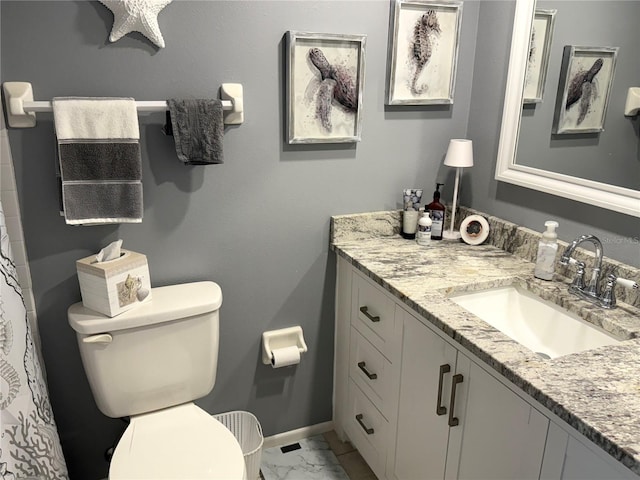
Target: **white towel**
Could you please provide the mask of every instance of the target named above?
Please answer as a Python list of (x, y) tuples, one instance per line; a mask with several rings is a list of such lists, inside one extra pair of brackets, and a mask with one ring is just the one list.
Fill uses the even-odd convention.
[(66, 223), (78, 225), (117, 223), (140, 223), (142, 219), (142, 192), (138, 118), (134, 98), (104, 98), (58, 97), (53, 99), (53, 109), (58, 148), (62, 186), (62, 201)]
[(53, 99), (54, 116), (56, 133), (58, 140), (89, 139), (134, 139), (139, 140), (139, 129), (137, 112), (135, 100), (131, 98), (57, 97)]

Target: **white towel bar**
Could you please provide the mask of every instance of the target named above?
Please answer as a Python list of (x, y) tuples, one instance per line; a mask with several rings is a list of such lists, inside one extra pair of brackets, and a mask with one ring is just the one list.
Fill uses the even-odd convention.
[[(166, 101), (136, 101), (136, 107), (139, 112), (159, 112), (168, 110), (168, 105)], [(23, 110), (26, 112), (33, 112), (35, 113), (52, 112), (52, 101), (23, 101)], [(225, 111), (234, 109), (232, 101), (227, 100), (223, 100), (222, 104)]]
[[(5, 82), (3, 86), (5, 97), (7, 116), (9, 126), (15, 128), (27, 128), (36, 126), (36, 113), (52, 112), (52, 101), (34, 101), (32, 86), (27, 82)], [(242, 84), (224, 83), (221, 87), (222, 104), (224, 111), (224, 124), (243, 124), (243, 89)], [(160, 112), (168, 110), (167, 101), (135, 101), (138, 112)]]

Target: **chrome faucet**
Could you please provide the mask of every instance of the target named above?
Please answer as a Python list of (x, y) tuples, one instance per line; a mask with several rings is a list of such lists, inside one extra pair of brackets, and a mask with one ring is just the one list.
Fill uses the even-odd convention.
[(561, 257), (560, 262), (561, 265), (567, 265), (576, 261), (571, 257), (575, 249), (579, 245), (585, 242), (589, 242), (593, 244), (595, 248), (595, 261), (589, 283), (585, 285), (583, 280), (584, 270), (584, 264), (580, 265), (581, 262), (578, 262), (578, 270), (576, 279), (574, 279), (571, 290), (581, 296), (597, 300), (599, 297), (599, 280), (603, 257), (603, 249), (601, 241), (595, 235), (583, 235), (578, 237), (566, 248)]
[[(601, 241), (593, 235), (582, 235), (574, 240), (565, 250), (561, 256), (559, 263), (562, 265), (577, 265), (575, 278), (569, 287), (569, 291), (603, 308), (610, 309), (615, 308), (616, 304), (615, 292), (614, 287), (618, 285), (631, 289), (639, 289), (640, 287), (637, 282), (628, 279), (620, 278), (613, 274), (608, 274), (606, 284), (601, 295), (599, 288), (600, 273), (603, 259), (603, 249)], [(589, 242), (593, 244), (595, 248), (595, 261), (589, 283), (585, 284), (584, 278), (585, 272), (585, 263), (571, 258), (576, 247), (584, 242)]]

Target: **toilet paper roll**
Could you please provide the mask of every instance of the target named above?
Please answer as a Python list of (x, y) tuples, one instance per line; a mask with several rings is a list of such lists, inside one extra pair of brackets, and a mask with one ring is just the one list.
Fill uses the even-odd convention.
[(288, 346), (290, 347), (277, 348), (272, 351), (272, 356), (271, 363), (273, 368), (278, 368), (298, 364), (300, 361), (300, 352), (297, 346)]

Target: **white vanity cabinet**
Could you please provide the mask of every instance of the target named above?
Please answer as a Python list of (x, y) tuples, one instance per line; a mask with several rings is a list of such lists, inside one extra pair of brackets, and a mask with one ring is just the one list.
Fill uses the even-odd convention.
[(548, 420), (455, 347), (399, 304), (392, 296), (340, 258), (337, 273), (336, 320), (336, 344), (334, 420), (337, 433), (352, 442), (380, 480), (414, 480), (426, 478), (539, 478)]
[(522, 393), (468, 352), (339, 256), (337, 268), (334, 380), (334, 427), (340, 438), (352, 442), (380, 480), (484, 479), (639, 479), (636, 475), (553, 414)]
[(411, 314), (405, 312), (403, 324), (402, 364), (394, 464), (391, 471), (393, 480), (440, 479), (473, 479), (484, 478), (537, 479), (540, 473), (548, 424), (548, 419), (486, 372), (478, 365), (456, 349)]

